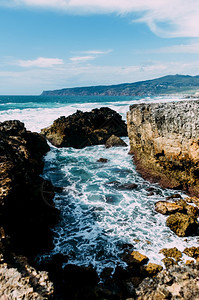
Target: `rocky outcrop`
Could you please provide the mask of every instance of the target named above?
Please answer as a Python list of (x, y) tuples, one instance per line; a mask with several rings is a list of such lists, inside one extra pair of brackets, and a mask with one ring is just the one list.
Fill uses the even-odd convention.
[(188, 215), (181, 213), (176, 213), (169, 216), (166, 221), (166, 225), (174, 232), (179, 236), (182, 237), (192, 235), (197, 233), (198, 225), (197, 217)]
[(114, 135), (112, 135), (106, 142), (105, 146), (106, 148), (117, 147), (127, 147), (127, 144), (120, 138)]
[(135, 299), (139, 300), (143, 300), (172, 299), (170, 300), (179, 299), (185, 299), (187, 300), (198, 299), (199, 295), (199, 287), (198, 280), (199, 268), (199, 264), (193, 264), (189, 265), (177, 266), (172, 266), (165, 270), (159, 272), (157, 276), (153, 278), (148, 278), (144, 279), (142, 283), (139, 286), (137, 290)]
[(199, 101), (179, 101), (179, 102), (144, 104), (140, 104), (132, 105), (127, 115), (127, 121), (128, 133), (130, 141), (130, 153), (134, 154), (134, 158), (138, 170), (147, 180), (159, 182), (163, 187), (176, 188), (182, 188), (192, 194), (199, 195), (199, 121), (198, 117), (199, 111)]
[(156, 212), (160, 213), (164, 215), (171, 214), (178, 212), (182, 212), (184, 210), (183, 206), (179, 205), (175, 203), (171, 203), (166, 201), (159, 201), (155, 204), (155, 208)]
[(59, 213), (55, 208), (53, 201), (55, 189), (50, 182), (39, 177), (43, 170), (43, 156), (50, 149), (45, 139), (37, 133), (33, 133), (26, 130), (23, 123), (15, 120), (0, 123), (0, 223), (0, 299), (52, 299), (54, 291), (53, 283), (50, 280), (46, 271), (39, 271), (30, 265), (27, 258), (18, 254), (27, 255), (30, 259), (37, 254), (47, 250), (52, 244), (52, 236), (50, 228), (58, 219)]
[(54, 121), (53, 125), (47, 128), (42, 129), (41, 132), (54, 146), (61, 147), (67, 147), (82, 148), (86, 146), (104, 144), (110, 136), (114, 134), (118, 136), (127, 136), (127, 130), (126, 125), (121, 116), (116, 112), (109, 108), (103, 107), (99, 109), (94, 109), (90, 112), (86, 112), (78, 111), (74, 114), (68, 117), (63, 116)]
[(44, 251), (49, 244), (51, 235), (50, 226), (56, 222), (58, 217), (58, 212), (53, 205), (54, 189), (51, 183), (42, 179), (39, 175), (42, 173), (44, 164), (42, 159), (44, 154), (50, 149), (45, 139), (37, 133), (32, 133), (26, 130), (23, 123), (16, 121), (7, 121), (0, 124), (0, 207), (1, 225), (10, 236), (12, 241), (11, 245), (15, 245), (15, 250), (18, 249), (20, 253), (32, 253), (40, 251)]
[(12, 265), (9, 264), (2, 261), (2, 257), (1, 256), (0, 273), (0, 299), (18, 300), (23, 299), (42, 300), (53, 299), (54, 288), (53, 284), (49, 279), (47, 271), (38, 271), (29, 264), (26, 257), (22, 257), (12, 256)]

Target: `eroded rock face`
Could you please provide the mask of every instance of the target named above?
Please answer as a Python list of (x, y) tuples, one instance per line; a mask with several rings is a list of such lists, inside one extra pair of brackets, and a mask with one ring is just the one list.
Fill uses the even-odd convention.
[(137, 296), (136, 299), (141, 300), (147, 300), (152, 299), (150, 300), (163, 299), (172, 299), (170, 300), (179, 299), (185, 299), (187, 300), (198, 299), (199, 295), (199, 287), (198, 280), (199, 264), (193, 265), (173, 266), (165, 270), (161, 270), (156, 277), (152, 278), (148, 278), (144, 279), (142, 283), (139, 286), (136, 292)]
[(128, 133), (130, 141), (130, 153), (134, 154), (134, 158), (139, 172), (148, 180), (159, 182), (163, 187), (176, 188), (182, 188), (189, 191), (192, 194), (199, 195), (199, 117), (199, 101), (180, 101), (170, 103), (136, 104), (131, 106), (130, 110), (127, 114), (127, 121)]
[(56, 222), (58, 217), (58, 212), (54, 207), (53, 201), (54, 191), (52, 184), (39, 177), (43, 170), (43, 156), (49, 149), (45, 139), (37, 133), (32, 133), (26, 130), (23, 123), (16, 121), (7, 121), (0, 124), (0, 208), (1, 224), (12, 239), (12, 245), (14, 245), (23, 253), (27, 251), (33, 252), (37, 252), (38, 249), (43, 250), (48, 245), (49, 247), (51, 233), (50, 226)]
[(38, 271), (34, 268), (29, 265), (27, 259), (24, 257), (12, 257), (12, 266), (6, 263), (0, 264), (0, 299), (7, 299), (12, 300), (19, 299), (17, 300), (23, 299), (42, 300), (49, 299), (53, 299), (54, 288), (53, 283), (49, 280), (48, 273), (44, 271)]
[(54, 145), (58, 147), (67, 147), (82, 148), (86, 146), (96, 145), (100, 144), (104, 144), (110, 136), (114, 134), (118, 136), (127, 136), (127, 130), (126, 125), (122, 118), (118, 113), (113, 110), (109, 108), (104, 107), (99, 109), (94, 109), (90, 112), (86, 112), (78, 111), (74, 114), (70, 116), (66, 117), (63, 116), (54, 121), (53, 125), (47, 128), (42, 129), (41, 133)]

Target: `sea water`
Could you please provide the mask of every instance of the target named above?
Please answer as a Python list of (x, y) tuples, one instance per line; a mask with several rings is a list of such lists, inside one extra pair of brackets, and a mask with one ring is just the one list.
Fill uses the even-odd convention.
[[(174, 193), (174, 191), (167, 189), (162, 189), (156, 184), (151, 184), (143, 179), (137, 172), (129, 153), (129, 146), (106, 149), (103, 145), (87, 147), (82, 149), (66, 148), (57, 148), (51, 145), (51, 149), (44, 158), (45, 165), (43, 177), (52, 181), (55, 186), (63, 187), (63, 192), (55, 194), (55, 206), (61, 211), (60, 222), (53, 228), (54, 236), (54, 247), (50, 253), (45, 253), (46, 257), (60, 252), (69, 256), (69, 263), (86, 266), (92, 265), (100, 272), (105, 266), (114, 268), (118, 265), (125, 265), (121, 259), (124, 244), (131, 244), (135, 249), (148, 256), (152, 262), (161, 264), (162, 254), (159, 254), (159, 250), (165, 247), (172, 247), (177, 246), (179, 250), (196, 245), (197, 237), (179, 238), (165, 225), (166, 217), (155, 212), (154, 207), (155, 203)], [(109, 107), (121, 114), (124, 120), (130, 105), (134, 103), (180, 101), (180, 97), (149, 97), (145, 98), (133, 97), (65, 97), (17, 96), (0, 96), (0, 122), (13, 119), (17, 119), (25, 123), (26, 129), (39, 132), (43, 128), (52, 124), (55, 119), (63, 115), (67, 116), (77, 111), (75, 110), (89, 111), (94, 108)], [(137, 188), (131, 190), (118, 188), (120, 184), (136, 184)], [(100, 163), (96, 161), (102, 157), (108, 159), (108, 163)], [(155, 190), (155, 194), (150, 194), (149, 190), (152, 186)], [(123, 140), (129, 145), (128, 137)]]

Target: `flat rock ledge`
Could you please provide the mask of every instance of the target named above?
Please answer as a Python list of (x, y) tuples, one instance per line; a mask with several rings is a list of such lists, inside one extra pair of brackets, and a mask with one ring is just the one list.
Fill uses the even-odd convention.
[(127, 122), (128, 134), (130, 141), (130, 153), (134, 155), (134, 159), (138, 170), (144, 178), (153, 182), (159, 182), (162, 187), (174, 188), (177, 189), (181, 188), (187, 191), (192, 195), (199, 196), (199, 117), (199, 101), (182, 101), (166, 103), (138, 104), (130, 106), (130, 110), (127, 114)]
[(52, 125), (48, 127), (41, 130), (41, 134), (45, 136), (54, 146), (61, 147), (73, 147), (78, 149), (83, 148), (87, 146), (104, 144), (111, 135), (122, 136), (127, 136), (127, 127), (120, 114), (113, 110), (107, 107), (103, 107), (99, 109), (94, 109), (89, 112), (83, 112), (78, 110), (75, 114), (65, 117), (63, 116), (54, 121)]

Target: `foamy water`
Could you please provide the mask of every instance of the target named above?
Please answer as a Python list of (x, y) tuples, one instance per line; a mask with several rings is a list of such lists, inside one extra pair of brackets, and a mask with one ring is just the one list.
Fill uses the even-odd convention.
[[(158, 253), (161, 248), (177, 246), (180, 251), (189, 246), (197, 245), (197, 237), (179, 238), (165, 226), (166, 217), (154, 211), (154, 204), (160, 200), (164, 200), (166, 196), (173, 194), (172, 190), (163, 190), (157, 185), (151, 185), (137, 173), (131, 157), (128, 153), (130, 147), (122, 147), (106, 149), (103, 145), (83, 148), (82, 149), (64, 148), (59, 149), (52, 146), (45, 158), (45, 167), (43, 176), (52, 181), (54, 185), (64, 187), (63, 193), (56, 194), (55, 199), (56, 206), (61, 212), (61, 220), (54, 229), (54, 248), (52, 252), (47, 254), (63, 253), (69, 255), (69, 262), (81, 265), (93, 265), (99, 272), (105, 267), (114, 267), (118, 264), (124, 265), (120, 257), (122, 251), (122, 245), (126, 243), (134, 245), (134, 249), (148, 256), (152, 262), (161, 263), (162, 255)], [(144, 102), (165, 102), (177, 100), (173, 98), (167, 98), (151, 98), (136, 100), (106, 102), (102, 103), (93, 103), (45, 104), (39, 105), (27, 103), (20, 107), (10, 109), (7, 102), (7, 110), (0, 110), (0, 122), (9, 119), (18, 119), (24, 122), (27, 128), (33, 131), (39, 131), (43, 128), (50, 125), (57, 117), (70, 115), (78, 110), (87, 111), (98, 107), (107, 106), (119, 112), (124, 120), (130, 104)], [(137, 183), (137, 188), (133, 190), (119, 189), (117, 185)], [(148, 187), (154, 187), (156, 191), (155, 195), (149, 196)], [(101, 157), (109, 159), (107, 163), (100, 163), (96, 161)], [(128, 138), (123, 139), (128, 145)], [(111, 182), (119, 182), (114, 184), (108, 184)]]

